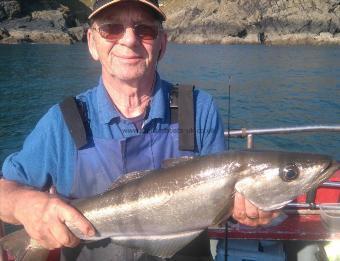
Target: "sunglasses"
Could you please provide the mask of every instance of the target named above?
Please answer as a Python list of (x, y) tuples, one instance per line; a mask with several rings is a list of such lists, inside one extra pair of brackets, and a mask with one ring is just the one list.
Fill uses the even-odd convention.
[(123, 37), (125, 33), (125, 31), (127, 27), (131, 27), (133, 30), (135, 34), (141, 41), (146, 42), (150, 42), (156, 39), (158, 35), (160, 27), (156, 24), (152, 25), (146, 24), (137, 24), (130, 26), (126, 26), (122, 24), (110, 23), (106, 24), (104, 24), (97, 27), (97, 28), (93, 27), (93, 29), (97, 31), (100, 35), (103, 38), (108, 41), (113, 42), (117, 41)]

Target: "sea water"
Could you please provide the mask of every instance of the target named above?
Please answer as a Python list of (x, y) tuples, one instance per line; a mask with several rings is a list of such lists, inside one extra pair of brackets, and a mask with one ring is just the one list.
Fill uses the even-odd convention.
[[(230, 117), (230, 129), (245, 128), (249, 129), (314, 125), (340, 125), (340, 46), (324, 46), (320, 47), (308, 46), (273, 46), (237, 45), (230, 46), (218, 45), (185, 45), (169, 43), (165, 57), (157, 66), (161, 77), (174, 83), (192, 84), (207, 91), (213, 96), (218, 107), (227, 131), (228, 113)], [(96, 85), (100, 74), (100, 65), (91, 59), (85, 43), (66, 46), (62, 45), (0, 45), (0, 162), (2, 163), (7, 155), (20, 149), (25, 138), (49, 107), (70, 95), (75, 95)], [(340, 132), (261, 136), (255, 137), (255, 148), (261, 148), (311, 152), (328, 154), (340, 159)], [(230, 139), (230, 149), (245, 148), (245, 142), (237, 139)], [(230, 111), (228, 111), (228, 80), (230, 76)]]

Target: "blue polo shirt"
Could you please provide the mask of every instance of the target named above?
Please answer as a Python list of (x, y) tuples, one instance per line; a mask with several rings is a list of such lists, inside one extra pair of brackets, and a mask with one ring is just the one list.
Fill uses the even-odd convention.
[[(21, 150), (8, 156), (4, 162), (2, 169), (4, 178), (37, 188), (42, 189), (51, 183), (56, 187), (59, 194), (68, 197), (72, 188), (77, 158), (77, 149), (65, 123), (58, 104), (50, 108), (48, 112), (42, 117), (25, 141)], [(98, 85), (76, 97), (86, 103), (89, 122), (93, 137), (103, 139), (121, 139), (145, 133), (161, 131), (168, 129), (170, 118), (169, 95), (172, 84), (160, 79), (157, 73), (153, 96), (150, 104), (150, 108), (141, 130), (137, 129), (133, 123), (121, 116), (114, 107), (101, 79)], [(196, 140), (198, 150), (196, 154), (203, 155), (220, 152), (224, 150), (223, 126), (217, 109), (211, 96), (202, 90), (194, 90), (195, 112)]]

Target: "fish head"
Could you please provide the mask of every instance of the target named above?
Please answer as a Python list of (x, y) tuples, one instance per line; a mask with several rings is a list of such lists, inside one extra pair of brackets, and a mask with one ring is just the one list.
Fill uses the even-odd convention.
[(272, 151), (250, 151), (247, 153), (245, 166), (242, 171), (241, 177), (235, 185), (235, 189), (242, 194), (251, 202), (260, 209), (267, 211), (281, 208), (293, 200), (298, 196), (317, 187), (321, 183), (328, 179), (336, 170), (340, 169), (340, 163), (333, 161), (331, 157), (324, 155), (305, 153), (299, 153)]

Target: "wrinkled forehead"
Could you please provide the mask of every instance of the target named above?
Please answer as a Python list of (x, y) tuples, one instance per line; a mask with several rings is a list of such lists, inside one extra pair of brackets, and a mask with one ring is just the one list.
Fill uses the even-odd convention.
[(113, 22), (127, 23), (146, 22), (154, 23), (158, 21), (154, 13), (151, 8), (147, 7), (144, 5), (137, 2), (122, 2), (112, 6), (108, 8), (96, 16), (94, 22), (98, 23)]

